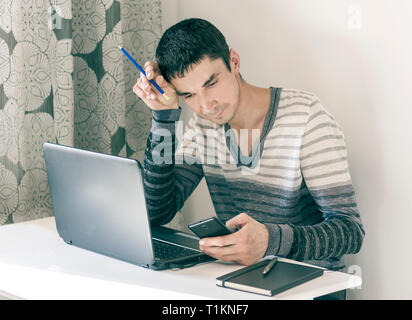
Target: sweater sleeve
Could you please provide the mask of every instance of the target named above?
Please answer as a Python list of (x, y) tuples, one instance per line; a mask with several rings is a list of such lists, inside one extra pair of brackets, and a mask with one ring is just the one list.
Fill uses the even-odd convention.
[[(185, 163), (182, 155), (182, 151), (176, 151), (176, 128), (180, 117), (181, 109), (176, 110), (171, 110), (153, 111), (152, 127), (148, 137), (145, 151), (144, 166), (144, 183), (147, 207), (150, 219), (153, 225), (165, 224), (172, 220), (178, 210), (182, 208), (185, 201), (197, 186), (203, 177), (203, 170), (201, 165), (196, 161), (187, 161), (190, 163)], [(184, 140), (188, 140), (193, 131), (188, 129), (179, 145), (185, 145)], [(178, 148), (182, 150), (183, 146)]]
[[(269, 246), (266, 254), (274, 254), (300, 261), (307, 260), (339, 260), (344, 254), (355, 254), (360, 250), (365, 232), (362, 223), (358, 210), (348, 164), (347, 151), (343, 133), (332, 115), (325, 110), (318, 98), (314, 97), (310, 106), (301, 145), (300, 156), (300, 168), (303, 181), (322, 215), (322, 220), (318, 223), (311, 225), (276, 224), (268, 225), (269, 235)], [(279, 248), (277, 252), (272, 252), (274, 248)]]
[(323, 216), (323, 222), (310, 226), (292, 226), (294, 237), (292, 246), (289, 256), (297, 260), (319, 260), (338, 259), (345, 254), (355, 254), (360, 250), (365, 232), (362, 223), (358, 210), (348, 164), (347, 151), (343, 133), (332, 115), (325, 110), (316, 96), (310, 105), (308, 118), (301, 146), (300, 163), (302, 175), (308, 189)]

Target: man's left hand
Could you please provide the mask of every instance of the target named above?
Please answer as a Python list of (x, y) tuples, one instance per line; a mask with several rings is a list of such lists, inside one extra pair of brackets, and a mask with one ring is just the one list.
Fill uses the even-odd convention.
[(208, 238), (204, 238), (199, 241), (199, 246), (202, 251), (215, 258), (224, 261), (234, 261), (244, 265), (248, 265), (252, 264), (264, 256), (268, 246), (269, 233), (265, 225), (255, 220), (245, 213), (241, 213), (233, 218), (226, 222), (226, 226), (231, 230), (239, 229), (239, 230), (229, 235)]

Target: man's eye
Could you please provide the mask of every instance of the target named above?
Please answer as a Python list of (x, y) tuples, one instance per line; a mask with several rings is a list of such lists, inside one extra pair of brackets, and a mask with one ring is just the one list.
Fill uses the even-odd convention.
[(210, 87), (216, 84), (218, 82), (216, 81), (214, 82), (209, 84), (208, 87)]
[(189, 94), (187, 95), (185, 95), (184, 98), (187, 99), (192, 97), (194, 95)]

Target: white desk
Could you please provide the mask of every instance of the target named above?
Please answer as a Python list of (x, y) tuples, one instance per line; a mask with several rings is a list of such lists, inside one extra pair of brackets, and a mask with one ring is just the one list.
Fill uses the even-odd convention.
[(308, 299), (360, 285), (362, 281), (360, 277), (339, 272), (326, 271), (323, 276), (286, 291), (272, 298), (219, 287), (215, 284), (216, 277), (243, 267), (236, 264), (228, 264), (216, 261), (181, 270), (154, 271), (66, 244), (57, 234), (54, 217), (24, 222), (0, 227), (0, 295), (10, 298), (23, 299), (176, 299), (192, 300), (203, 299)]

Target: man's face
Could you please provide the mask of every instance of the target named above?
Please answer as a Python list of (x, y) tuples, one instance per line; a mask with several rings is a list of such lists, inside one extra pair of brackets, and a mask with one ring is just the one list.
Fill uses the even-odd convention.
[[(224, 124), (232, 120), (236, 113), (239, 103), (239, 86), (237, 68), (236, 62), (231, 61), (231, 71), (228, 70), (222, 59), (211, 60), (209, 57), (205, 57), (197, 64), (193, 64), (183, 78), (175, 78), (170, 81), (174, 86), (178, 95), (183, 97), (186, 104), (195, 112), (200, 116), (218, 124)], [(233, 53), (231, 50), (231, 57)]]

